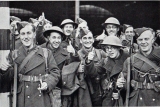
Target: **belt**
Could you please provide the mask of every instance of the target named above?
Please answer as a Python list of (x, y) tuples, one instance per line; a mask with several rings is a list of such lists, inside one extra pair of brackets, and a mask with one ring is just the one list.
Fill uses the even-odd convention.
[(155, 86), (155, 83), (146, 83), (145, 86), (142, 82), (138, 82), (134, 80), (131, 80), (131, 85), (135, 90), (140, 89), (152, 89), (157, 90)]
[(31, 82), (35, 82), (40, 81), (41, 78), (42, 80), (42, 76), (38, 76), (26, 75), (19, 74), (18, 77), (19, 75), (19, 81), (24, 81)]

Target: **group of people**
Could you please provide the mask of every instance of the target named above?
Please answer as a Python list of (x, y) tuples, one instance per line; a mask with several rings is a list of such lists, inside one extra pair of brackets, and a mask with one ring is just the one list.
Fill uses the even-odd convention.
[[(30, 18), (29, 21), (24, 21), (14, 16), (11, 17), (11, 22), (10, 35), (15, 38), (15, 43), (10, 46), (19, 51), (17, 52), (11, 51), (6, 60), (1, 62), (0, 69), (0, 91), (1, 93), (12, 90), (14, 71), (14, 64), (17, 64), (18, 68), (18, 74), (17, 107), (53, 107), (50, 100), (49, 92), (57, 87), (61, 90), (61, 107), (97, 107), (128, 106), (160, 106), (160, 56), (160, 50), (159, 46), (155, 45), (156, 36), (156, 32), (151, 28), (144, 27), (140, 28), (135, 28), (131, 25), (127, 24), (120, 25), (119, 20), (114, 17), (110, 17), (102, 24), (103, 28), (103, 33), (95, 37), (89, 29), (87, 23), (88, 22), (81, 18), (77, 18), (77, 23), (76, 23), (70, 19), (63, 20), (60, 26), (53, 26), (49, 20), (45, 19), (44, 14), (43, 14), (37, 19)], [(45, 58), (46, 54), (43, 49), (47, 49), (47, 58)], [(97, 46), (93, 47), (94, 42), (98, 42)]]

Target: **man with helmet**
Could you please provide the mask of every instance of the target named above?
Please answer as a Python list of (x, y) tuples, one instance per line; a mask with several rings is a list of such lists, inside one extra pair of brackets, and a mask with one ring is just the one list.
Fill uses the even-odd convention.
[(107, 36), (103, 41), (101, 44), (106, 52), (108, 53), (108, 57), (101, 60), (101, 64), (99, 65), (98, 66), (93, 63), (94, 54), (90, 53), (89, 53), (87, 58), (86, 59), (86, 66), (85, 66), (87, 70), (85, 71), (88, 71), (87, 74), (93, 76), (93, 77), (98, 75), (102, 78), (100, 79), (103, 92), (103, 99), (102, 106), (123, 106), (123, 102), (124, 102), (122, 97), (121, 90), (122, 87), (118, 87), (117, 84), (117, 79), (120, 79), (121, 82), (125, 82), (125, 80), (121, 72), (123, 68), (123, 64), (125, 60), (126, 60), (128, 56), (129, 58), (129, 54), (123, 50), (122, 49), (123, 46), (122, 45), (121, 41), (118, 37), (114, 36)]
[(74, 48), (75, 46), (75, 39), (74, 41), (75, 37), (75, 30), (77, 27), (78, 26), (77, 23), (74, 22), (70, 19), (67, 19), (63, 20), (60, 26), (62, 28), (63, 32), (66, 36), (66, 38), (61, 44), (61, 45), (63, 48), (67, 48), (68, 44), (69, 46), (69, 42), (70, 40), (73, 46)]
[(118, 38), (119, 34), (118, 36), (118, 32), (120, 29), (120, 22), (118, 21), (119, 20), (114, 17), (110, 17), (107, 19), (106, 20), (102, 25), (102, 26), (104, 29), (102, 34), (96, 37), (96, 40), (102, 40), (107, 36), (117, 36)]
[[(130, 95), (128, 96), (127, 97), (129, 101), (127, 104), (129, 104), (129, 106), (159, 106), (160, 104), (160, 80), (160, 64), (160, 57), (159, 52), (160, 54), (160, 48), (153, 45), (155, 40), (154, 37), (155, 39), (153, 32), (149, 29), (151, 28), (141, 27), (143, 28), (139, 28), (135, 29), (136, 34), (135, 37), (137, 41), (138, 47), (139, 45), (139, 52), (138, 52), (134, 54), (124, 62), (124, 66), (123, 71), (124, 75), (127, 80), (126, 85), (130, 85), (126, 87), (132, 87), (133, 91), (130, 91)], [(132, 63), (132, 67), (129, 73), (128, 68), (128, 64)], [(119, 82), (119, 81), (116, 82), (120, 85), (125, 85), (120, 83)], [(131, 61), (130, 63), (130, 59), (131, 57)]]
[(47, 48), (51, 50), (57, 64), (60, 70), (62, 70), (64, 64), (67, 64), (67, 62), (69, 58), (69, 53), (71, 53), (70, 57), (71, 56), (75, 56), (76, 54), (76, 53), (72, 45), (71, 46), (71, 42), (67, 47), (67, 50), (63, 49), (61, 45), (61, 42), (65, 40), (66, 37), (61, 28), (57, 26), (52, 26), (52, 27), (45, 31), (43, 34), (45, 37), (45, 38), (49, 39), (47, 40), (49, 41), (41, 45), (42, 47)]

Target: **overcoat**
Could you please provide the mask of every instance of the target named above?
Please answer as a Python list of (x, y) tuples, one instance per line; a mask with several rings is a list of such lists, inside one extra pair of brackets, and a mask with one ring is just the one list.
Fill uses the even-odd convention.
[[(84, 68), (84, 72), (86, 77), (85, 78), (88, 85), (89, 91), (90, 93), (93, 106), (101, 106), (102, 104), (102, 91), (100, 83), (100, 79), (99, 75), (91, 77), (93, 76), (91, 75), (87, 75), (87, 69)], [(94, 64), (98, 65), (100, 63), (101, 59), (106, 57), (105, 52), (100, 49), (93, 48), (92, 50), (94, 50), (95, 55), (93, 59)], [(85, 49), (82, 47), (79, 51), (78, 53), (80, 57), (82, 64), (85, 65), (85, 61), (87, 57), (89, 52)]]
[(121, 95), (120, 98), (117, 100), (113, 99), (112, 96), (113, 93), (116, 89), (118, 92), (118, 88), (116, 86), (116, 82), (120, 72), (121, 72), (123, 68), (123, 64), (124, 62), (127, 58), (129, 56), (127, 52), (125, 52), (122, 50), (120, 50), (120, 54), (119, 58), (115, 59), (112, 59), (108, 57), (104, 59), (101, 60), (101, 64), (97, 66), (98, 65), (95, 65), (92, 61), (90, 64), (86, 65), (86, 68), (89, 74), (93, 76), (99, 75), (100, 77), (101, 85), (103, 92), (103, 97), (102, 106), (123, 106), (123, 103)]
[[(29, 61), (24, 67), (21, 71), (18, 71), (18, 75), (23, 74), (21, 75), (30, 76), (40, 76), (42, 77), (42, 81), (46, 82), (48, 86), (48, 89), (45, 91), (40, 92), (37, 88), (40, 87), (40, 81), (23, 81), (21, 78), (21, 76), (19, 76), (18, 81), (17, 100), (18, 104), (17, 107), (51, 107), (50, 99), (49, 96), (48, 92), (55, 87), (58, 82), (60, 77), (60, 73), (59, 68), (58, 68), (54, 58), (53, 57), (51, 51), (48, 50), (48, 65), (49, 71), (48, 73), (45, 71), (46, 69), (45, 61), (43, 51), (41, 47), (39, 47), (35, 46), (34, 48), (29, 51), (22, 45), (18, 50), (18, 57), (14, 60), (18, 65), (18, 69), (20, 65), (29, 52), (34, 50), (37, 49), (36, 53), (29, 59)], [(7, 70), (11, 73), (8, 73), (9, 78), (13, 78), (13, 71)]]
[(51, 50), (54, 58), (55, 58), (55, 60), (60, 70), (62, 70), (63, 66), (69, 62), (67, 62), (69, 59), (69, 55), (67, 51), (60, 46), (56, 49), (52, 49), (49, 44), (49, 42), (45, 43), (40, 46), (43, 48), (47, 48)]
[[(143, 56), (144, 56), (140, 51), (138, 54), (134, 54), (132, 57), (132, 68), (133, 66), (131, 73), (131, 86), (133, 90), (131, 91), (129, 99), (129, 105), (132, 106), (159, 106), (160, 104), (160, 74), (159, 76), (160, 71), (156, 72), (154, 68), (149, 64), (144, 61), (140, 58), (140, 59), (136, 57), (139, 53), (140, 54)], [(153, 49), (151, 53), (147, 56), (145, 57), (147, 58), (159, 67), (160, 67), (160, 48), (158, 47), (153, 47)], [(127, 75), (127, 63), (128, 65), (127, 59), (124, 64), (124, 68), (123, 71), (125, 75), (125, 78)], [(136, 84), (138, 85), (135, 85)]]

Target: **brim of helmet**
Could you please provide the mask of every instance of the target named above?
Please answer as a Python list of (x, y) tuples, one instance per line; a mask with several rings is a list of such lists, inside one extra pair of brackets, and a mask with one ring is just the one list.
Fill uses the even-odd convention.
[(65, 34), (57, 30), (47, 30), (43, 32), (43, 36), (46, 37), (48, 37), (49, 36), (51, 32), (55, 32), (60, 33), (62, 37), (62, 41), (65, 40), (66, 36)]
[(78, 24), (73, 22), (70, 22), (60, 25), (60, 28), (63, 28), (65, 26), (63, 25), (69, 24), (73, 24), (73, 25), (75, 28), (75, 30), (78, 26)]
[(106, 43), (102, 43), (104, 42), (100, 43), (100, 45), (104, 45), (102, 46), (107, 45), (108, 45), (120, 47), (124, 47), (124, 46), (116, 44)]
[(100, 24), (103, 25), (101, 26), (105, 28), (107, 24), (112, 24), (117, 26), (120, 27), (120, 25), (111, 23), (104, 23)]

